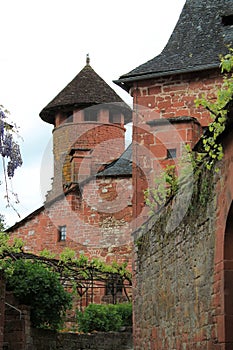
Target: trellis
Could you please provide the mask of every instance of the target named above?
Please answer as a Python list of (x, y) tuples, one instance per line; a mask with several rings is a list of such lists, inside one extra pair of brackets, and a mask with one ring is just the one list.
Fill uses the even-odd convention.
[(0, 254), (0, 259), (9, 258), (15, 260), (22, 259), (29, 260), (33, 262), (40, 262), (51, 269), (53, 271), (59, 274), (61, 282), (65, 289), (70, 290), (75, 290), (78, 296), (79, 304), (79, 308), (82, 309), (82, 307), (94, 302), (94, 297), (96, 289), (106, 289), (107, 284), (111, 286), (109, 289), (110, 302), (114, 304), (118, 301), (118, 291), (121, 287), (125, 300), (131, 301), (132, 276), (130, 272), (125, 269), (124, 265), (115, 264), (114, 266), (103, 264), (95, 259), (90, 261), (78, 259), (65, 261), (57, 259), (40, 256), (30, 253), (5, 251)]

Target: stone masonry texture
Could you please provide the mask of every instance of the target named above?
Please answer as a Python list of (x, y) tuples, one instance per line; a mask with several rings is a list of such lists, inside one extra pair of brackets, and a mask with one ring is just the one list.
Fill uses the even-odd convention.
[[(215, 222), (215, 193), (210, 193), (208, 204), (204, 207), (198, 203), (198, 199), (194, 199), (186, 216), (179, 225), (179, 214), (187, 203), (186, 199), (187, 183), (182, 198), (178, 201), (174, 201), (168, 207), (164, 209), (160, 216), (152, 218), (144, 228), (135, 233), (135, 272), (136, 270), (134, 297), (134, 322), (135, 350), (148, 350), (215, 349), (208, 345), (216, 343), (216, 322), (213, 301), (214, 262), (215, 244), (214, 226)], [(178, 213), (176, 217), (177, 227), (175, 222), (169, 223), (175, 206)]]

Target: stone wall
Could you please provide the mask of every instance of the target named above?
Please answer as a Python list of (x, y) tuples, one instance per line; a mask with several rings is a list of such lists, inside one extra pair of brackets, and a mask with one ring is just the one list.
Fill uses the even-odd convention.
[(31, 340), (30, 335), (30, 308), (27, 306), (19, 304), (11, 292), (6, 292), (4, 303), (5, 303), (4, 328), (4, 337), (3, 348), (0, 349), (7, 350), (23, 350), (30, 349)]
[(202, 97), (203, 94), (207, 94), (208, 99), (213, 100), (216, 95), (216, 90), (221, 86), (222, 78), (218, 70), (210, 70), (201, 72), (187, 74), (162, 77), (154, 79), (137, 82), (131, 90), (131, 94), (134, 99), (134, 103), (139, 106), (142, 106), (146, 109), (150, 109), (152, 116), (157, 114), (157, 118), (170, 118), (186, 116), (194, 117), (204, 126), (208, 125), (211, 120), (209, 112), (203, 108), (195, 106), (195, 100)]
[[(119, 178), (113, 179), (97, 179), (89, 182), (84, 187), (81, 200), (77, 193), (71, 193), (66, 196), (62, 196), (55, 201), (37, 210), (14, 226), (7, 230), (10, 234), (12, 241), (14, 237), (21, 238), (25, 244), (23, 249), (27, 252), (32, 252), (38, 255), (44, 248), (56, 254), (60, 254), (65, 247), (75, 250), (78, 255), (83, 254), (91, 258), (99, 258), (109, 263), (116, 261), (120, 263), (128, 262), (131, 267), (131, 254), (132, 240), (130, 223), (132, 219), (132, 205), (131, 201), (132, 191), (132, 178)], [(66, 240), (60, 240), (59, 233), (59, 226), (66, 226)]]
[[(66, 333), (59, 333), (54, 331), (31, 328), (30, 317), (30, 308), (27, 306), (19, 304), (11, 292), (1, 293), (0, 303), (0, 311), (5, 313), (1, 314), (0, 325), (0, 350), (88, 350), (133, 350), (133, 345), (132, 330), (130, 329), (124, 332), (115, 332), (86, 334)], [(3, 279), (1, 282), (1, 292), (5, 288)]]
[(185, 210), (189, 203), (187, 196), (190, 184), (186, 185), (179, 199), (175, 199), (161, 212), (147, 223), (142, 230), (135, 232), (135, 257), (134, 320), (135, 350), (165, 350), (221, 349), (215, 347), (217, 340), (217, 330), (216, 309), (214, 303), (214, 267), (215, 245), (215, 220), (216, 204), (214, 192), (211, 188), (211, 181), (206, 174), (194, 189), (194, 195), (189, 209), (182, 222), (178, 216)]
[(31, 333), (32, 338), (33, 342), (33, 347), (29, 348), (31, 350), (84, 350), (133, 350), (133, 346), (132, 333), (125, 332), (119, 333), (115, 332), (107, 333), (79, 334), (65, 333), (58, 333), (47, 331), (37, 330), (33, 329)]
[[(63, 185), (70, 183), (72, 181), (79, 182), (86, 179), (103, 165), (120, 157), (124, 150), (124, 136), (125, 130), (123, 126), (113, 124), (93, 123), (86, 123), (65, 123), (61, 125), (53, 130), (53, 143), (54, 165), (54, 176), (51, 190), (47, 196), (47, 202), (55, 198), (63, 192)], [(69, 153), (72, 149), (76, 151), (73, 156)]]
[[(87, 183), (84, 187), (81, 200), (76, 193), (63, 196), (46, 206), (42, 207), (8, 230), (12, 240), (16, 237), (22, 239), (25, 251), (38, 254), (45, 249), (55, 253), (58, 258), (60, 254), (65, 248), (75, 250), (77, 258), (81, 253), (91, 259), (96, 258), (110, 264), (115, 261), (119, 263), (127, 263), (128, 269), (131, 270), (132, 264), (132, 242), (130, 222), (132, 219), (132, 206), (131, 202), (132, 184), (132, 178), (120, 178), (98, 178)], [(95, 288), (94, 299), (94, 303), (100, 303), (106, 299), (104, 282), (101, 288)], [(59, 232), (59, 226), (66, 226), (66, 239), (60, 241)], [(85, 303), (84, 295), (83, 299)]]
[[(133, 139), (138, 147), (133, 147), (133, 156), (134, 164), (138, 165), (133, 167), (133, 186), (137, 188), (137, 192), (133, 204), (135, 216), (138, 216), (141, 212), (144, 201), (143, 194), (143, 190), (153, 185), (154, 178), (161, 168), (167, 165), (169, 158), (168, 150), (174, 150), (177, 154), (172, 158), (176, 162), (183, 153), (184, 145), (189, 144), (192, 149), (202, 133), (202, 128), (207, 126), (211, 121), (210, 113), (204, 108), (195, 106), (195, 100), (202, 97), (202, 95), (206, 95), (208, 100), (214, 102), (217, 89), (221, 86), (222, 78), (218, 70), (208, 70), (208, 71), (154, 78), (154, 79), (141, 80), (134, 85), (131, 89), (131, 93), (135, 105), (133, 117)], [(139, 172), (139, 168), (144, 174), (144, 180)]]

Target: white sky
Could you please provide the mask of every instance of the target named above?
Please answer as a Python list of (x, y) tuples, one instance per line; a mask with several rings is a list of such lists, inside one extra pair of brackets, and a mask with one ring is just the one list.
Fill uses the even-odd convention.
[[(49, 171), (43, 168), (44, 174), (48, 171), (48, 183), (42, 185), (40, 176), (43, 156), (46, 156), (47, 162), (53, 163), (50, 144), (52, 135), (52, 126), (42, 121), (39, 116), (40, 111), (66, 86), (85, 65), (86, 54), (89, 53), (92, 67), (127, 103), (131, 104), (131, 99), (128, 94), (111, 82), (112, 81), (159, 54), (167, 42), (186, 0), (120, 0), (116, 1), (104, 0), (39, 0), (12, 0), (8, 1), (0, 0), (1, 25), (0, 84), (0, 103), (11, 112), (11, 118), (20, 128), (20, 133), (24, 140), (21, 147), (24, 164), (21, 169), (17, 170), (12, 182), (14, 191), (18, 194), (20, 202), (16, 207), (22, 218), (32, 212), (43, 204), (41, 189), (45, 192), (51, 181)], [(0, 187), (0, 212), (5, 216), (9, 226), (20, 220), (11, 208), (7, 208), (4, 199), (4, 183)]]

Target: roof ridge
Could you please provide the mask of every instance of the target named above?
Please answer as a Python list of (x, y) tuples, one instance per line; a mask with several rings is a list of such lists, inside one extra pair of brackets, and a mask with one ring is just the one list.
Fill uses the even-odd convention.
[(56, 110), (74, 107), (87, 107), (92, 105), (108, 103), (122, 103), (125, 107), (127, 106), (120, 96), (116, 93), (114, 89), (107, 84), (105, 80), (98, 75), (94, 70), (88, 62), (79, 73), (56, 95), (40, 113), (40, 117), (45, 121), (54, 124), (54, 115)]
[(191, 72), (204, 69), (204, 67), (218, 67), (219, 63), (219, 55), (227, 52), (227, 45), (233, 43), (233, 23), (226, 21), (224, 26), (224, 17), (233, 15), (233, 1), (225, 0), (187, 0), (183, 8), (176, 25), (166, 45), (160, 54), (123, 75), (119, 79), (113, 82), (129, 91), (132, 81), (137, 81), (143, 76), (148, 77), (168, 75), (176, 74), (180, 72)]

